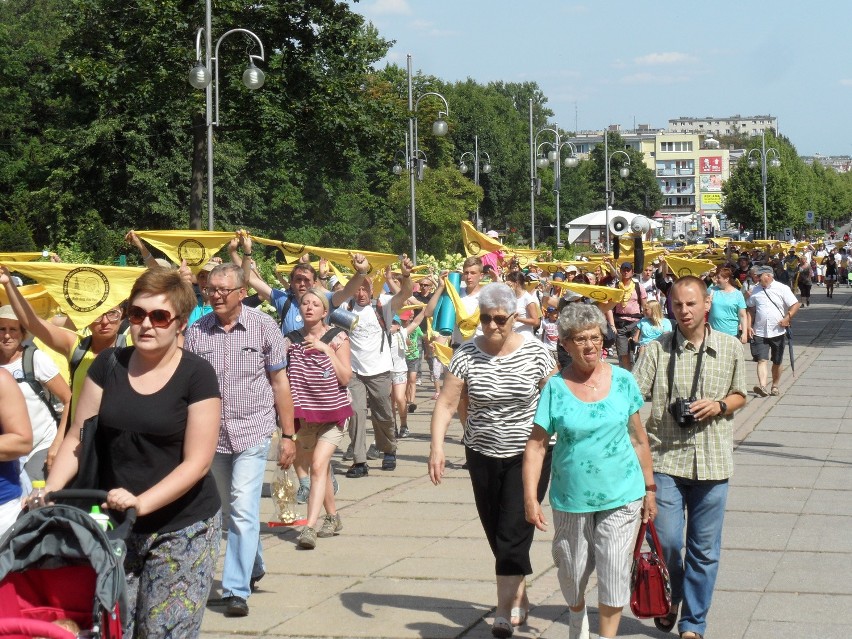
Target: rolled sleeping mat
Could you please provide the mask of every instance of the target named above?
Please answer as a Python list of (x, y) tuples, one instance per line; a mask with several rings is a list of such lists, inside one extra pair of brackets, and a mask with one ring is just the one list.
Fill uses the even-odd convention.
[[(456, 324), (456, 312), (448, 293), (445, 290), (442, 294), (435, 312), (433, 325), (436, 331), (445, 336), (449, 336), (453, 334)], [(461, 282), (461, 273), (457, 272), (450, 272), (447, 277), (448, 281), (458, 290)]]

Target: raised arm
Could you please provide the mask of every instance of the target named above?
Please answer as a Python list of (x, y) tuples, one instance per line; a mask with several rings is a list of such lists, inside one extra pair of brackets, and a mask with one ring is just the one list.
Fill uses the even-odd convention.
[(52, 349), (69, 358), (77, 341), (77, 337), (75, 333), (59, 327), (39, 317), (29, 303), (20, 292), (12, 280), (9, 270), (6, 266), (0, 266), (0, 284), (4, 287), (11, 306), (18, 319), (26, 330), (39, 339)]
[(395, 314), (404, 306), (406, 302), (413, 294), (413, 286), (411, 276), (413, 265), (410, 259), (404, 255), (400, 263), (402, 278), (400, 290), (396, 292), (391, 301), (391, 308)]
[[(232, 262), (241, 266), (246, 278), (247, 286), (255, 289), (262, 300), (267, 301), (271, 301), (272, 288), (251, 267), (252, 243), (250, 236), (246, 233), (238, 232), (235, 237), (229, 243), (228, 247)], [(241, 246), (243, 253), (241, 257), (237, 250)]]
[(131, 228), (125, 236), (125, 241), (131, 244), (138, 249), (146, 267), (152, 268), (157, 266), (156, 260), (135, 233)]
[(335, 292), (332, 297), (332, 305), (336, 307), (341, 305), (347, 300), (355, 296), (359, 287), (363, 284), (367, 275), (371, 269), (369, 262), (363, 254), (358, 253), (354, 253), (352, 257), (352, 265), (355, 271), (355, 274), (340, 291)]

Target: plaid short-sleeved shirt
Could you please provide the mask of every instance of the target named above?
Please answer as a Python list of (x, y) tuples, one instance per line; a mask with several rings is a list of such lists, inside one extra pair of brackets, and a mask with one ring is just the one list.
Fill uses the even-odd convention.
[(258, 445), (275, 430), (277, 418), (274, 397), (268, 374), (286, 367), (286, 354), (283, 337), (277, 323), (263, 312), (244, 306), (232, 331), (225, 331), (215, 313), (208, 314), (189, 326), (186, 332), (184, 349), (196, 353), (211, 363), (217, 375), (222, 399), (221, 425), (217, 453), (238, 453)]
[[(691, 428), (681, 428), (668, 411), (668, 370), (673, 338), (676, 358), (671, 399), (689, 398), (698, 358), (698, 349), (678, 332), (665, 334), (656, 341), (649, 343), (633, 369), (633, 373), (644, 397), (651, 396), (652, 411), (646, 425), (651, 445), (655, 472), (699, 480), (721, 480), (729, 478), (733, 473), (733, 415), (721, 416), (702, 422)], [(745, 366), (742, 344), (737, 338), (708, 328), (705, 351), (696, 397), (705, 399), (720, 400), (733, 393), (745, 395)]]

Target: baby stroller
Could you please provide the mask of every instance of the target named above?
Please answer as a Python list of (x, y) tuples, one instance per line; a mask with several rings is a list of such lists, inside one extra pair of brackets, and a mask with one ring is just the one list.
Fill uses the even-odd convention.
[[(106, 492), (95, 490), (61, 490), (46, 496), (55, 504), (30, 511), (22, 515), (0, 540), (0, 636), (21, 639), (32, 637), (47, 637), (51, 639), (70, 639), (75, 636), (105, 639), (118, 639), (122, 637), (127, 605), (125, 576), (123, 566), (126, 549), (123, 539), (127, 536), (135, 520), (135, 511), (128, 509), (124, 522), (114, 530), (105, 533), (86, 511), (63, 502), (85, 500), (93, 504), (99, 504), (106, 500)], [(81, 631), (77, 635), (51, 622), (68, 618), (78, 625)]]

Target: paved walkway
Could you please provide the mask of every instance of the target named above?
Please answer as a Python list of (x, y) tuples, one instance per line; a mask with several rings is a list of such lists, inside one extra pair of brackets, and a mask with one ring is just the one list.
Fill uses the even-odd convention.
[[(848, 639), (852, 625), (852, 423), (852, 324), (849, 320), (852, 295), (844, 286), (829, 301), (823, 288), (814, 287), (811, 306), (800, 311), (795, 320), (796, 376), (785, 371), (781, 397), (755, 398), (736, 417), (736, 468), (726, 516), (722, 560), (707, 636), (714, 639), (766, 639), (791, 638)], [(231, 620), (212, 607), (205, 616), (202, 636), (207, 639), (236, 636), (277, 637), (488, 638), (496, 595), (492, 558), (478, 522), (460, 444), (461, 426), (454, 422), (446, 447), (449, 469), (443, 485), (434, 488), (426, 476), (431, 390), (421, 387), (417, 411), (409, 421), (414, 436), (401, 442), (397, 471), (383, 473), (375, 462), (368, 478), (348, 479), (341, 474), (349, 465), (334, 457), (341, 488), (337, 499), (345, 530), (334, 539), (320, 539), (315, 551), (300, 551), (295, 545), (297, 530), (275, 528), (262, 530), (268, 573), (250, 600), (250, 616)], [(567, 638), (567, 613), (550, 555), (550, 535), (537, 533), (532, 552), (535, 573), (529, 578), (530, 620), (514, 637)], [(675, 637), (655, 630), (651, 622), (633, 619), (627, 611), (621, 625), (621, 637)], [(596, 592), (594, 586), (588, 595), (592, 630), (597, 629)], [(748, 363), (749, 388), (756, 383), (755, 364)], [(263, 499), (264, 520), (271, 518), (271, 500)]]

